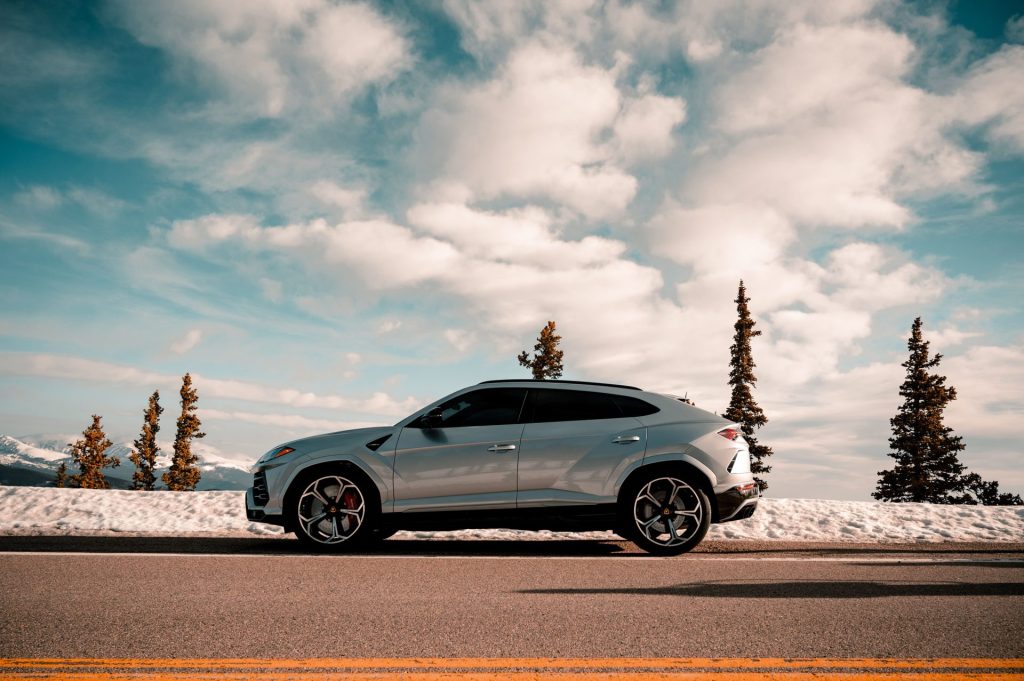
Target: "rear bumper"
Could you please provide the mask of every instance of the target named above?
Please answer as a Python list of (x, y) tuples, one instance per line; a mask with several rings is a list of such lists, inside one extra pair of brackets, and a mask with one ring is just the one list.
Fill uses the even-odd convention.
[(756, 510), (759, 498), (757, 487), (755, 485), (751, 490), (747, 491), (734, 487), (716, 495), (718, 510), (718, 523), (745, 519), (751, 517)]

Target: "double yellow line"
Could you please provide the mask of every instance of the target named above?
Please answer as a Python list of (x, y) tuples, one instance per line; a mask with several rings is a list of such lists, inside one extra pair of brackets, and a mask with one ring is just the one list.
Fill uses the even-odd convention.
[(795, 681), (826, 680), (861, 681), (865, 679), (884, 681), (955, 681), (977, 679), (988, 681), (1024, 681), (1024, 659), (986, 658), (887, 659), (767, 658), (343, 658), (294, 659), (200, 658), (195, 659), (123, 658), (0, 658), (0, 679), (67, 679), (77, 681), (131, 681), (140, 679), (226, 681), (241, 679), (275, 681), (315, 679), (319, 681), (393, 681), (400, 678), (415, 681), (493, 681), (497, 679), (556, 681), (663, 679), (667, 681), (705, 681), (709, 679)]

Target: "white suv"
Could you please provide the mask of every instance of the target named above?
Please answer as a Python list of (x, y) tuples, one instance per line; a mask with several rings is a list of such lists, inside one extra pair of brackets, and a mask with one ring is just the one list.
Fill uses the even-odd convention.
[(613, 530), (652, 554), (673, 555), (690, 550), (704, 538), (710, 524), (751, 517), (759, 496), (750, 468), (748, 447), (736, 424), (670, 396), (619, 385), (573, 381), (505, 380), (486, 382), (460, 390), (429, 405), (391, 427), (356, 429), (306, 438), (275, 447), (262, 456), (246, 500), (248, 519), (285, 526), (311, 547), (324, 550), (345, 549), (389, 536), (399, 529), (512, 528), (534, 530)]

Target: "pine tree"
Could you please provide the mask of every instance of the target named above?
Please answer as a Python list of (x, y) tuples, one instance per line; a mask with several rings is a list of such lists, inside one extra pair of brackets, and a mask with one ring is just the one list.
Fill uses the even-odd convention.
[(545, 379), (549, 378), (556, 379), (562, 376), (563, 370), (563, 350), (557, 349), (562, 337), (556, 334), (556, 321), (549, 321), (541, 330), (534, 348), (535, 355), (531, 358), (526, 350), (518, 355), (518, 360), (521, 365), (531, 369), (534, 379)]
[(96, 489), (109, 489), (110, 486), (105, 477), (103, 471), (104, 467), (116, 467), (120, 465), (120, 461), (117, 457), (106, 456), (105, 452), (113, 444), (106, 436), (101, 425), (101, 416), (93, 415), (91, 425), (82, 432), (83, 438), (69, 445), (72, 450), (73, 461), (79, 466), (80, 472), (71, 477), (72, 485), (76, 487)]
[(1008, 492), (1000, 493), (998, 481), (985, 481), (977, 473), (969, 473), (965, 479), (965, 485), (970, 494), (966, 495), (958, 501), (962, 503), (973, 504), (980, 504), (990, 506), (1024, 506), (1024, 499), (1019, 495)]
[(205, 433), (200, 431), (201, 423), (196, 413), (198, 397), (197, 391), (193, 388), (190, 373), (183, 375), (183, 383), (180, 391), (181, 401), (181, 413), (177, 420), (177, 428), (171, 467), (161, 478), (170, 491), (193, 491), (200, 480), (201, 474), (197, 464), (198, 458), (192, 451), (192, 440), (205, 437)]
[(159, 391), (155, 391), (150, 397), (147, 409), (144, 412), (144, 421), (139, 438), (134, 441), (134, 448), (129, 458), (136, 467), (132, 477), (133, 483), (131, 489), (153, 491), (156, 480), (154, 470), (159, 449), (155, 438), (160, 429), (159, 418), (164, 410), (159, 404)]
[(914, 320), (908, 344), (909, 358), (902, 364), (906, 369), (906, 377), (898, 392), (904, 401), (891, 421), (890, 456), (897, 461), (892, 469), (879, 472), (880, 479), (872, 496), (878, 500), (904, 502), (962, 503), (965, 497), (957, 495), (963, 492), (968, 482), (957, 454), (965, 449), (962, 439), (943, 423), (943, 412), (948, 403), (956, 399), (956, 389), (945, 385), (946, 377), (930, 372), (940, 364), (942, 354), (929, 355), (929, 343), (923, 339), (921, 317)]
[(767, 460), (773, 453), (772, 448), (758, 443), (753, 431), (765, 425), (768, 421), (763, 411), (753, 398), (752, 391), (757, 381), (753, 371), (755, 367), (751, 352), (751, 339), (761, 335), (761, 330), (753, 330), (756, 323), (751, 317), (748, 306), (750, 299), (746, 297), (746, 290), (742, 279), (738, 288), (738, 295), (736, 299), (738, 318), (734, 326), (735, 331), (733, 344), (730, 348), (731, 353), (729, 383), (732, 387), (730, 403), (723, 416), (739, 424), (745, 439), (748, 443), (751, 459), (751, 470), (755, 475), (755, 481), (762, 492), (768, 488), (768, 483), (757, 474), (765, 475), (771, 471), (771, 466), (767, 464)]
[(54, 483), (56, 488), (62, 488), (66, 487), (68, 479), (67, 478), (67, 467), (65, 462), (61, 462), (57, 470)]

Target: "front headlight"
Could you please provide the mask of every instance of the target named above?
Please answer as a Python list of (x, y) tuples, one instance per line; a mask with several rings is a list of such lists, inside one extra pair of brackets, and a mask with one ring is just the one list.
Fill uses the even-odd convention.
[(271, 450), (262, 456), (256, 464), (262, 464), (295, 451), (295, 449), (287, 446), (281, 446)]

